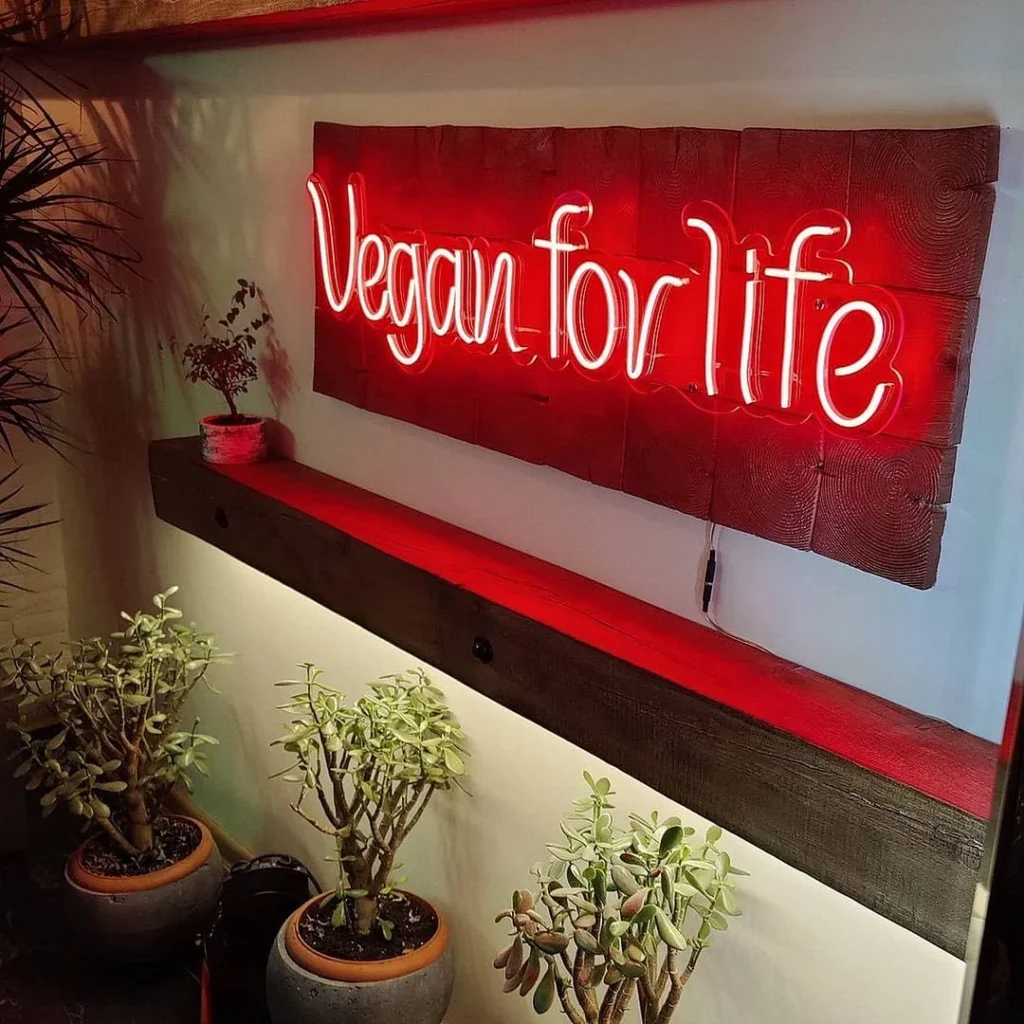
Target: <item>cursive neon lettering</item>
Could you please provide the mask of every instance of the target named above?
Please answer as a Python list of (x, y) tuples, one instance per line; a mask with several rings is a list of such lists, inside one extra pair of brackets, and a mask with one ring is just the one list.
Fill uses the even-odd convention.
[[(524, 366), (541, 357), (555, 370), (568, 365), (602, 379), (618, 374), (638, 385), (645, 380), (715, 399), (715, 408), (787, 413), (791, 419), (813, 416), (838, 432), (881, 429), (897, 407), (903, 383), (892, 362), (899, 347), (902, 318), (894, 298), (877, 286), (856, 284), (852, 268), (834, 255), (847, 245), (852, 227), (843, 215), (827, 210), (795, 224), (778, 267), (766, 238), (754, 234), (739, 240), (726, 211), (708, 202), (693, 203), (680, 214), (679, 229), (704, 242), (701, 266), (619, 257), (592, 249), (583, 230), (596, 215), (592, 202), (580, 193), (567, 194), (555, 204), (548, 221), (529, 242), (494, 244), (484, 239), (434, 239), (418, 231), (368, 230), (366, 186), (356, 174), (345, 185), (346, 226), (333, 217), (330, 190), (315, 174), (306, 184), (313, 209), (319, 291), (327, 308), (339, 318), (357, 314), (378, 328), (394, 360), (411, 373), (426, 370), (437, 343), (460, 344), (489, 355), (504, 347)], [(859, 358), (834, 366), (837, 337), (849, 337), (846, 326), (866, 316), (872, 333)], [(521, 292), (543, 281), (532, 302), (520, 309)], [(794, 387), (803, 378), (814, 381), (813, 389)], [(348, 253), (343, 274), (339, 252)]]

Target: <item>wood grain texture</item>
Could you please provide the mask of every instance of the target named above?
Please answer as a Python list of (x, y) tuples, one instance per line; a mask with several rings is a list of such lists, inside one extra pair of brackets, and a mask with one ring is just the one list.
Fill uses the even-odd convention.
[(811, 547), (816, 552), (831, 557), (841, 551), (842, 560), (877, 575), (897, 579), (923, 589), (935, 584), (941, 536), (952, 488), (956, 449), (912, 444), (885, 437), (856, 441), (827, 437), (824, 447), (822, 481)]
[(140, 38), (156, 42), (167, 41), (179, 46), (198, 45), (235, 37), (278, 32), (335, 29), (405, 19), (452, 17), (483, 17), (524, 13), (567, 0), (58, 0), (51, 23), (52, 33), (71, 23), (73, 27), (68, 43), (137, 43)]
[(856, 131), (851, 164), (849, 211), (859, 227), (848, 249), (848, 259), (857, 266), (859, 279), (891, 287), (970, 297), (978, 296), (986, 249), (977, 242), (988, 237), (995, 197), (991, 184), (998, 174), (999, 127), (991, 125), (967, 129)]
[(710, 518), (713, 522), (803, 550), (810, 550), (815, 510), (818, 503), (823, 463), (824, 431), (817, 422), (789, 423), (766, 417), (754, 419), (738, 412), (717, 418), (716, 455)]
[[(367, 222), (409, 240), (425, 229), (436, 244), (465, 245), (471, 237), (511, 247), (522, 274), (515, 319), (522, 338), (542, 338), (549, 330), (549, 270), (529, 242), (547, 223), (559, 195), (584, 192), (596, 211), (585, 231), (591, 248), (627, 265), (645, 295), (661, 273), (687, 273), (698, 283), (670, 298), (662, 315), (662, 339), (649, 377), (632, 384), (620, 372), (595, 379), (539, 358), (527, 367), (499, 344), (496, 351), (440, 341), (431, 363), (413, 375), (398, 368), (386, 351), (384, 322), (368, 328), (358, 317), (340, 319), (317, 311), (315, 389), (374, 412), (397, 418), (787, 545), (823, 554), (908, 585), (926, 587), (936, 580), (948, 487), (934, 488), (907, 467), (930, 465), (935, 450), (954, 451), (961, 434), (978, 306), (977, 287), (986, 247), (1000, 137), (992, 127), (945, 131), (858, 132), (755, 128), (739, 131), (681, 128), (497, 128), (477, 126), (376, 127), (317, 124), (314, 133), (314, 168), (336, 196), (354, 172), (367, 183)], [(795, 224), (814, 210), (837, 210), (855, 225), (851, 245), (830, 268), (837, 276), (803, 311), (795, 392), (813, 392), (813, 343), (844, 292), (846, 274), (886, 288), (900, 305), (904, 338), (893, 362), (905, 385), (902, 401), (880, 440), (828, 436), (828, 487), (822, 485), (826, 433), (817, 422), (739, 413), (743, 290), (725, 297), (719, 326), (720, 397), (705, 397), (702, 339), (689, 336), (704, 314), (706, 242), (682, 230), (681, 213), (687, 202), (712, 201), (733, 216), (738, 241), (746, 238), (777, 266), (785, 261)], [(782, 358), (785, 294), (775, 287), (763, 299), (760, 340), (761, 389)], [(856, 332), (846, 340), (851, 360), (861, 351)], [(853, 406), (867, 402), (871, 390), (852, 396)]]
[[(149, 458), (157, 515), (218, 547), (611, 763), (958, 956), (962, 954), (997, 754), (995, 746), (778, 659), (606, 587), (290, 462), (216, 469), (201, 463), (194, 439), (154, 442)], [(489, 639), (495, 656), (486, 666), (471, 653), (477, 636)]]

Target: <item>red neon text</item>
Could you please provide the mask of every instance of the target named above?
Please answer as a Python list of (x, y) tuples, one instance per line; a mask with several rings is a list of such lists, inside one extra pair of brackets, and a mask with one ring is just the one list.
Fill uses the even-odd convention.
[[(619, 256), (592, 250), (584, 230), (597, 213), (588, 197), (579, 193), (563, 195), (531, 242), (492, 243), (482, 239), (430, 237), (421, 232), (368, 229), (366, 188), (360, 175), (349, 177), (342, 205), (316, 174), (306, 184), (313, 204), (321, 297), (338, 316), (358, 314), (380, 328), (392, 357), (410, 373), (426, 370), (438, 343), (460, 343), (490, 354), (504, 349), (521, 365), (541, 359), (556, 368), (569, 367), (597, 379), (621, 374), (637, 386), (673, 386), (694, 399), (705, 396), (729, 408), (816, 418), (837, 431), (881, 431), (899, 404), (903, 381), (893, 364), (902, 334), (902, 317), (895, 298), (880, 288), (855, 283), (853, 269), (838, 257), (851, 237), (851, 223), (836, 211), (820, 211), (794, 224), (778, 256), (763, 236), (750, 234), (739, 241), (727, 213), (712, 203), (692, 203), (680, 211), (680, 230), (703, 256), (699, 266)], [(336, 210), (344, 205), (342, 225)]]

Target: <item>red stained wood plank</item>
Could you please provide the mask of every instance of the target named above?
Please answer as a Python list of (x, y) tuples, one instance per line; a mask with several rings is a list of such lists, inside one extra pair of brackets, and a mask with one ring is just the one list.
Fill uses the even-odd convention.
[(611, 127), (584, 131), (564, 131), (558, 137), (557, 170), (558, 193), (585, 192), (593, 202), (595, 214), (586, 231), (592, 248), (608, 252), (629, 254), (636, 252), (640, 187), (640, 131), (634, 128)]
[(550, 374), (549, 389), (550, 402), (547, 423), (547, 463), (554, 468), (599, 485), (617, 490), (622, 490), (628, 387), (621, 381), (615, 382), (617, 386), (595, 389), (591, 381), (572, 369)]
[(361, 408), (366, 408), (367, 374), (362, 335), (369, 329), (355, 320), (340, 321), (325, 305), (315, 311), (315, 352), (313, 382), (313, 390)]
[(946, 504), (950, 500), (956, 449), (925, 446), (883, 436), (859, 441), (825, 437), (822, 484), (811, 550), (880, 576), (891, 578), (922, 590), (935, 584)]
[(471, 443), (476, 443), (479, 359), (473, 358), (475, 354), (460, 347), (442, 344), (435, 346), (433, 358), (427, 372), (431, 373), (431, 387), (424, 387), (421, 374), (410, 373), (402, 368), (390, 354), (384, 334), (367, 327), (364, 331), (364, 348), (367, 371), (366, 408), (379, 414), (393, 417)]
[(644, 392), (631, 392), (627, 410), (625, 455), (622, 489), (641, 498), (682, 511), (702, 519), (709, 519), (715, 460), (715, 434), (717, 417), (697, 408), (673, 388), (666, 387)]
[(1000, 134), (996, 125), (968, 129), (861, 131), (855, 133), (851, 174), (850, 215), (857, 226), (847, 251), (849, 260), (857, 266), (858, 279), (887, 286), (973, 297), (978, 294), (995, 197), (991, 184), (997, 177)]
[(895, 364), (906, 381), (913, 381), (913, 387), (906, 387), (897, 413), (885, 430), (886, 435), (941, 446), (956, 445), (960, 442), (968, 390), (970, 361), (973, 348), (979, 308), (979, 300), (929, 293), (894, 292), (902, 308), (904, 319), (904, 337)]
[(676, 683), (978, 816), (988, 816), (995, 765), (994, 745), (791, 663), (586, 578), (289, 461), (277, 460), (261, 464), (210, 469), (262, 494), (268, 495), (380, 550), (485, 599), (514, 610), (586, 644)]
[(424, 196), (429, 194), (432, 203), (433, 197), (418, 174), (418, 142), (420, 129), (405, 127), (363, 127), (358, 129), (360, 144), (358, 170), (367, 182), (373, 182), (373, 188), (367, 191), (367, 205), (366, 216), (369, 223), (384, 225), (390, 228), (418, 229), (425, 226), (423, 208)]
[(815, 422), (794, 423), (746, 416), (738, 412), (719, 416), (717, 422), (715, 467), (710, 519), (716, 523), (803, 550), (810, 549), (821, 476), (824, 438), (823, 429)]
[(482, 180), (485, 128), (445, 125), (420, 129), (418, 133), (418, 170), (410, 168), (408, 173), (419, 178), (424, 195), (430, 197), (423, 210), (423, 227), (428, 231), (462, 237), (484, 234), (489, 224), (489, 208), (495, 200)]
[(487, 358), (477, 353), (479, 365), (480, 405), (477, 427), (476, 443), (527, 462), (545, 465), (548, 461), (551, 371), (539, 361), (530, 366), (516, 369), (510, 358)]
[(734, 220), (739, 237), (752, 232), (766, 235), (776, 255), (781, 253), (792, 225), (810, 210), (829, 209), (847, 213), (853, 132), (762, 128), (751, 128), (743, 131), (740, 137), (736, 178)]
[(688, 202), (704, 200), (716, 203), (728, 212), (732, 206), (734, 172), (740, 133), (726, 130), (682, 128), (658, 128), (642, 130), (640, 142), (641, 171), (637, 247), (637, 255), (650, 258), (676, 260), (701, 266), (706, 258), (706, 247), (701, 240), (689, 237), (681, 230), (681, 211)]

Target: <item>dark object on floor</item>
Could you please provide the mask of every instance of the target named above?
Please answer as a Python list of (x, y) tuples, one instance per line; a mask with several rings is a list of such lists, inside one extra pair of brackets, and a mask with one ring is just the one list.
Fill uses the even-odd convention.
[(265, 995), (265, 978), (267, 959), (276, 934), (288, 916), (319, 890), (317, 884), (307, 867), (288, 855), (268, 854), (234, 866), (226, 880), (220, 905), (205, 944), (206, 962), (209, 974), (210, 1007), (213, 1024), (270, 1024)]
[(107, 968), (90, 965), (66, 930), (53, 925), (66, 919), (66, 906), (63, 873), (67, 857), (81, 839), (69, 816), (55, 815), (42, 822), (37, 806), (29, 806), (27, 851), (0, 859), (0, 1023), (5, 1024), (196, 1024), (199, 1012), (199, 960), (196, 950), (186, 950), (182, 956), (148, 968)]

